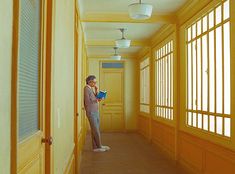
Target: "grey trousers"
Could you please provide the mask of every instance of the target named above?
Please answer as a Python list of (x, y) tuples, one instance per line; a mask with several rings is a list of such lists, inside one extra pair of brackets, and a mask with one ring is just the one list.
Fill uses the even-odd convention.
[(101, 139), (100, 130), (99, 123), (100, 125), (99, 118), (99, 112), (87, 112), (86, 114), (90, 124), (91, 130), (92, 145), (93, 149), (100, 148), (101, 148), (102, 144), (101, 143)]

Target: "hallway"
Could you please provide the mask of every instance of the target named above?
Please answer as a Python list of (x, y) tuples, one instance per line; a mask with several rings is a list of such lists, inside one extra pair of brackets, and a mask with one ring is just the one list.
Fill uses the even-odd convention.
[(155, 146), (151, 144), (142, 136), (136, 133), (103, 133), (102, 138), (103, 144), (111, 147), (110, 151), (102, 153), (96, 153), (92, 152), (91, 147), (91, 139), (89, 134), (87, 135), (85, 144), (84, 149), (82, 153), (81, 170), (81, 174), (187, 174), (181, 170), (169, 159)]

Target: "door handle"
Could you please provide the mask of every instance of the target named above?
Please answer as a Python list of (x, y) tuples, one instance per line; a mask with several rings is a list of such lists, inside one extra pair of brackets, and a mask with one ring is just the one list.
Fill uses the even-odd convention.
[(53, 138), (51, 137), (47, 138), (42, 138), (41, 142), (46, 144), (47, 142), (48, 145), (52, 145), (53, 143)]

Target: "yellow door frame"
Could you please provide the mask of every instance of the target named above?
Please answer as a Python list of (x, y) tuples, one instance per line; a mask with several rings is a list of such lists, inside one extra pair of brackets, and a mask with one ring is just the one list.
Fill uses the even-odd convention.
[[(125, 61), (123, 60), (119, 61), (113, 60), (100, 60), (99, 63), (99, 78), (100, 80), (98, 81), (102, 81), (101, 80), (100, 76), (101, 78), (102, 68), (103, 70), (102, 65), (102, 63), (113, 63), (117, 62), (119, 63), (123, 63), (123, 65), (124, 65), (122, 69), (123, 71), (123, 95), (122, 93), (123, 97), (122, 95), (123, 99), (123, 119), (122, 117), (123, 121), (123, 131), (127, 132), (126, 131), (126, 122), (125, 107)], [(99, 108), (101, 112), (101, 105)], [(100, 82), (99, 83), (100, 85)]]
[[(51, 119), (50, 121), (51, 115), (51, 71), (52, 41), (52, 24), (53, 0), (49, 1), (43, 0), (41, 6), (41, 39), (40, 43), (41, 47), (40, 56), (42, 60), (41, 63), (41, 67), (42, 71), (40, 73), (42, 77), (40, 80), (40, 91), (42, 92), (42, 96), (40, 93), (41, 102), (40, 103), (40, 108), (43, 108), (41, 113), (46, 120), (40, 119), (39, 124), (41, 130), (44, 131), (44, 137), (51, 137)], [(12, 63), (12, 67), (11, 98), (11, 166), (11, 174), (15, 174), (17, 173), (18, 143), (18, 137), (17, 100), (17, 78), (18, 72), (17, 74), (18, 67), (19, 33), (19, 0), (15, 0), (13, 4), (13, 28)], [(51, 173), (51, 165), (53, 162), (51, 156), (51, 146), (46, 143), (45, 146), (45, 154), (43, 154), (44, 160), (44, 165), (45, 167), (43, 173), (47, 174)]]

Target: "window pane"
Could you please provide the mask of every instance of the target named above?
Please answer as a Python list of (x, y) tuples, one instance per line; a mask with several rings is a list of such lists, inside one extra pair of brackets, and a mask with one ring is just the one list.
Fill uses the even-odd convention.
[(198, 87), (197, 95), (198, 93), (197, 98), (197, 102), (198, 110), (201, 110), (201, 79), (202, 81), (201, 74), (201, 67), (202, 69), (201, 62), (201, 39), (198, 39), (197, 42), (197, 82), (198, 86), (197, 89)]
[(124, 63), (114, 63), (111, 62), (107, 63), (102, 63), (102, 68), (124, 68)]
[(231, 135), (231, 119), (229, 118), (224, 118), (224, 134), (225, 136), (230, 137)]
[(199, 36), (201, 34), (202, 26), (201, 24), (202, 20), (199, 20), (197, 23), (197, 36)]
[(196, 25), (195, 23), (192, 27), (192, 38), (195, 38), (196, 36)]
[(198, 114), (198, 128), (202, 129), (200, 128), (202, 128), (202, 115), (200, 114)]
[(188, 68), (187, 66), (188, 70), (188, 109), (192, 109), (192, 65), (191, 67), (192, 63), (191, 58), (192, 60), (191, 53), (191, 44), (192, 43), (188, 44)]
[(209, 70), (210, 74), (209, 72), (210, 78), (209, 76), (210, 82), (210, 88), (209, 86), (210, 94), (210, 107), (209, 111), (211, 112), (215, 112), (215, 96), (214, 98), (215, 94), (215, 65), (214, 48), (214, 31), (211, 31), (209, 34), (209, 49), (210, 47), (209, 52), (209, 66), (210, 72)]
[(208, 130), (208, 115), (203, 115), (203, 128), (204, 130)]
[(224, 26), (224, 112), (225, 114), (229, 114), (231, 113), (230, 110), (231, 101), (230, 96), (231, 91), (230, 76), (230, 25), (228, 21)]
[(206, 15), (203, 19), (203, 32), (207, 31), (207, 17)]
[(173, 87), (174, 83), (173, 78), (174, 80), (173, 71), (174, 73), (173, 62), (174, 62), (173, 57), (173, 53), (171, 53), (171, 107), (173, 107), (173, 101), (174, 99), (173, 92), (174, 94), (173, 89), (174, 91)]
[(224, 10), (223, 8), (224, 16), (224, 20), (228, 19), (230, 16), (229, 2), (229, 0), (227, 0), (224, 4)]
[(173, 47), (173, 43), (174, 42), (170, 41), (160, 48), (158, 49), (162, 52), (159, 56), (159, 58), (160, 59), (156, 60), (155, 67), (155, 73), (157, 73), (155, 78), (156, 82), (155, 81), (156, 87), (156, 104), (160, 106), (159, 109), (159, 116), (166, 119), (173, 119), (173, 115), (171, 110), (170, 108), (166, 108), (166, 106), (171, 107), (171, 103), (173, 100), (173, 89), (172, 84), (173, 86), (173, 78), (172, 80), (173, 73), (173, 69), (172, 71), (173, 65), (173, 55), (172, 51)]
[(214, 26), (214, 11), (211, 11), (209, 14), (209, 28), (215, 27)]
[(192, 40), (191, 39), (191, 27), (189, 27), (188, 30), (188, 41)]
[(222, 123), (223, 125), (222, 120), (223, 120), (222, 117), (216, 117), (216, 133), (220, 134), (221, 136), (222, 134)]
[(207, 107), (208, 105), (207, 101), (208, 97), (208, 70), (207, 55), (207, 36), (205, 36), (207, 35), (203, 36), (202, 40), (202, 44), (203, 58), (203, 110), (206, 111), (207, 111)]
[(221, 27), (218, 27), (216, 30), (216, 94), (217, 100), (216, 98), (217, 103), (216, 108), (217, 113), (222, 113), (222, 34)]
[(35, 1), (35, 3), (32, 3), (28, 0), (21, 0), (20, 3), (20, 11), (19, 40), (19, 44), (18, 75), (18, 117), (19, 121), (18, 130), (19, 141), (21, 141), (39, 130), (39, 92), (40, 86), (39, 82), (40, 76), (40, 56), (39, 52), (40, 48), (40, 1)]
[(193, 109), (196, 110), (196, 102), (197, 98), (196, 94), (197, 80), (197, 76), (196, 72), (197, 64), (196, 59), (197, 61), (196, 56), (196, 41), (194, 41), (193, 44), (193, 49), (192, 47), (193, 53), (193, 68), (192, 66), (193, 70)]
[(193, 113), (193, 127), (196, 127), (197, 123), (197, 117), (196, 113)]
[(221, 22), (222, 17), (221, 8), (221, 4), (220, 6), (216, 8), (216, 24), (222, 23)]
[(214, 116), (210, 116), (210, 121), (209, 119), (210, 125), (210, 130), (211, 132), (215, 132), (215, 117)]
[(144, 93), (145, 91), (145, 104), (149, 104), (150, 99), (149, 98), (150, 92), (149, 94), (150, 90), (149, 86), (150, 84), (149, 85), (150, 81), (149, 76), (150, 71), (149, 70), (149, 66), (145, 68), (145, 73), (146, 71), (145, 76), (145, 87), (146, 85), (145, 89)]
[(150, 107), (146, 105), (140, 105), (140, 110), (141, 112), (150, 113)]
[(192, 126), (192, 116), (191, 112), (188, 112), (188, 125), (191, 126)]

